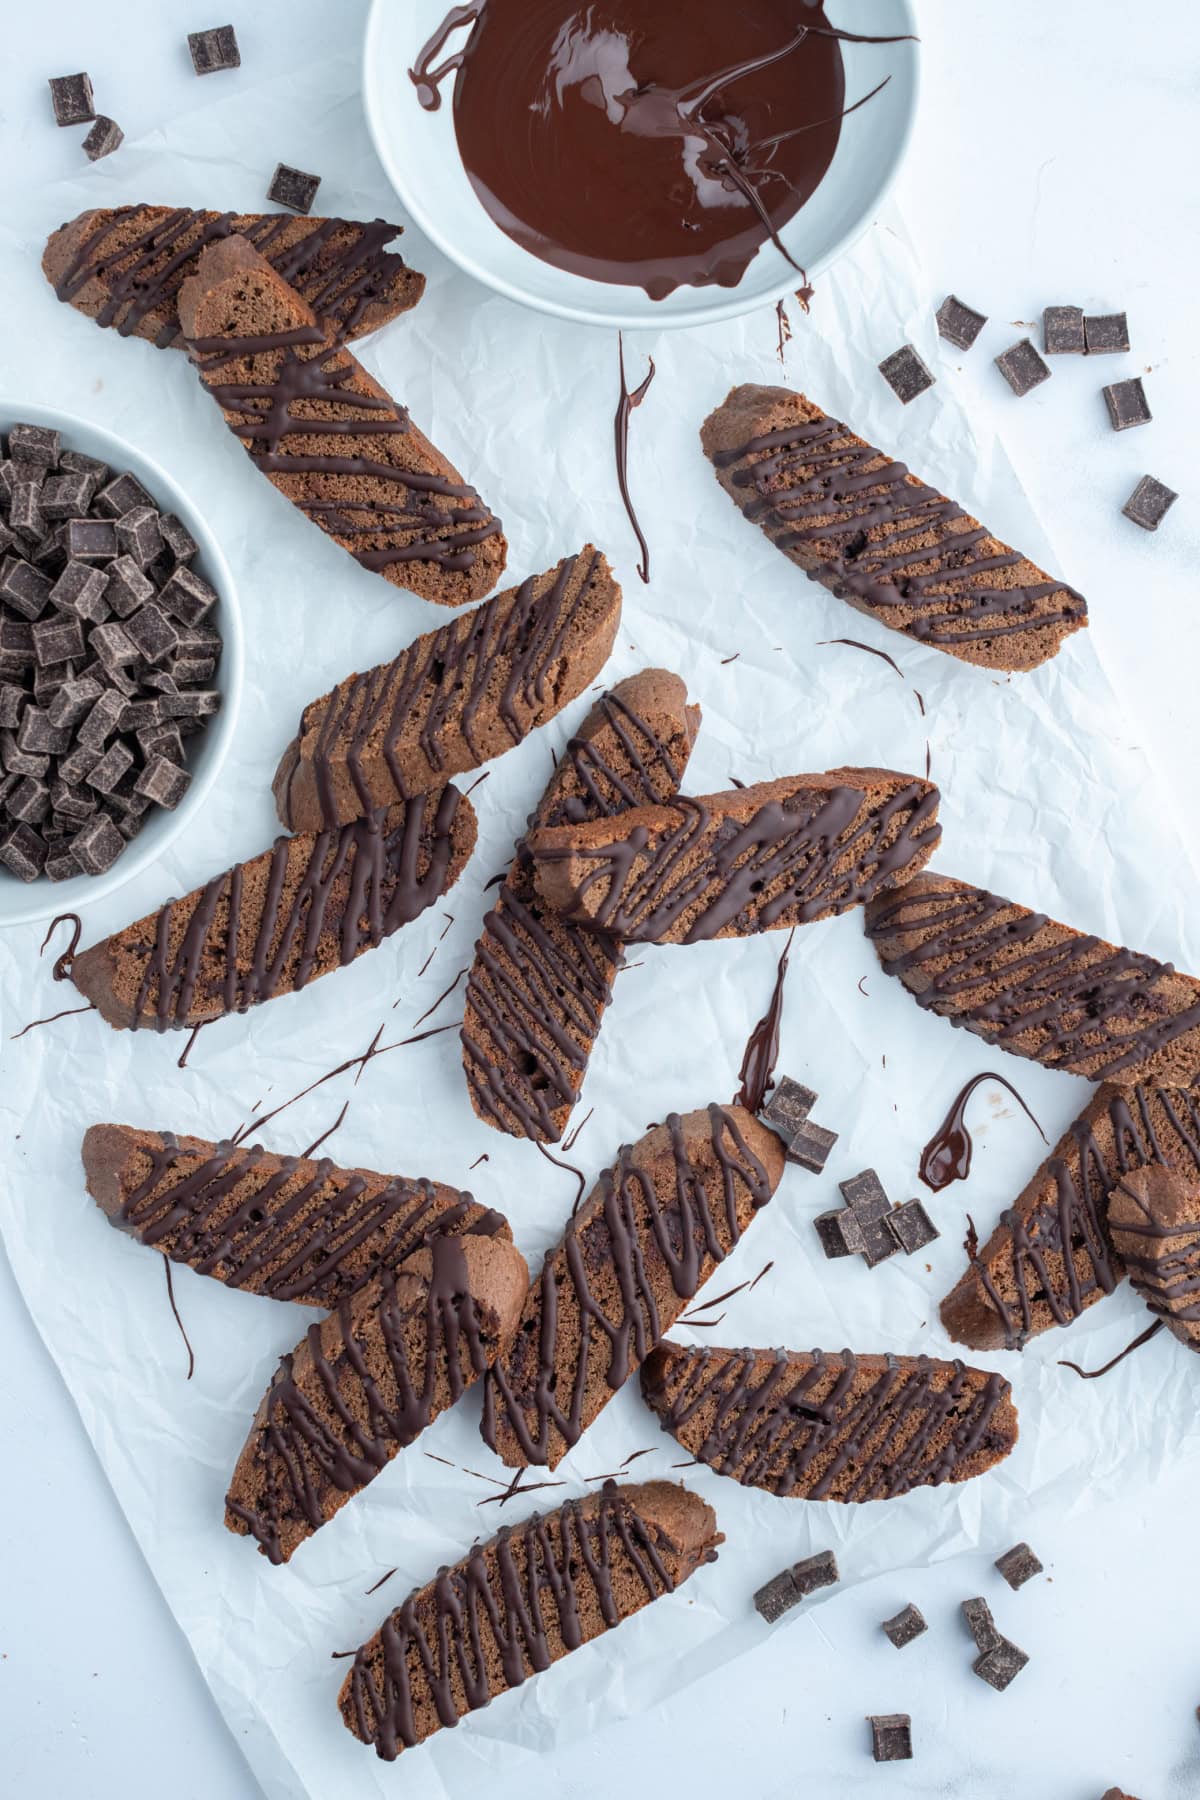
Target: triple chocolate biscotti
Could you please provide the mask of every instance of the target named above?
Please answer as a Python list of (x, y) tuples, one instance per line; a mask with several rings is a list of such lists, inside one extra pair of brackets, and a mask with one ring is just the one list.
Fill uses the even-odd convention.
[(663, 1425), (687, 1452), (723, 1475), (782, 1497), (853, 1502), (893, 1498), (919, 1487), (966, 1480), (990, 1470), (1014, 1448), (1019, 1430), (1009, 1383), (997, 1374), (931, 1358), (757, 1349), (689, 1348), (664, 1342), (641, 1369), (642, 1394)]
[(295, 1351), (284, 1357), (261, 1404), (237, 1464), (226, 1500), (226, 1527), (234, 1533), (252, 1536), (272, 1563), (282, 1563), (479, 1378), (514, 1330), (529, 1277), (524, 1259), (512, 1243), (501, 1238), (436, 1236), (398, 1268), (385, 1270), (319, 1324), (313, 1324)]
[(1014, 671), (1030, 670), (1055, 655), (1066, 637), (1088, 623), (1084, 598), (996, 537), (969, 513), (798, 393), (783, 388), (748, 385), (735, 388), (702, 427), (702, 442), (720, 482), (743, 512), (802, 570), (860, 611), (922, 644), (983, 667)]
[(548, 1252), (539, 1275), (531, 1285), (512, 1346), (494, 1365), (485, 1382), (482, 1432), (486, 1442), (510, 1465), (558, 1464), (687, 1306), (772, 1196), (784, 1170), (782, 1141), (741, 1107), (712, 1105), (655, 1125), (636, 1145), (622, 1147), (614, 1164), (572, 1216), (560, 1244)]
[(1109, 1195), (1108, 1224), (1115, 1248), (1124, 1259), (1132, 1284), (1154, 1315), (1189, 1349), (1200, 1352), (1200, 1174), (1175, 1168), (1147, 1167), (1123, 1175)]
[(1148, 955), (1118, 947), (967, 883), (929, 872), (868, 906), (866, 928), (887, 973), (898, 977), (923, 1007), (1012, 1053), (1096, 1081), (1187, 1086), (1200, 1074), (1200, 981)]
[(1150, 1165), (1164, 1165), (1200, 1180), (1200, 1092), (1140, 1084), (1131, 1088), (1104, 1086), (1061, 1138), (983, 1246), (972, 1256), (967, 1270), (941, 1305), (941, 1319), (950, 1338), (974, 1350), (1013, 1349), (1054, 1326), (1067, 1326), (1124, 1279), (1125, 1265), (1109, 1234), (1109, 1196), (1122, 1175)]
[(257, 1145), (207, 1140), (113, 1124), (90, 1126), (81, 1145), (87, 1189), (113, 1225), (173, 1260), (235, 1288), (276, 1299), (329, 1309), (355, 1293), (385, 1268), (395, 1268), (434, 1234), (511, 1237), (503, 1215), (475, 1203), (470, 1193), (435, 1182), (338, 1167), (330, 1159), (275, 1154)]
[(387, 1761), (462, 1718), (681, 1585), (704, 1563), (714, 1560), (722, 1539), (712, 1509), (693, 1492), (666, 1482), (618, 1485), (608, 1480), (600, 1490), (500, 1532), (409, 1597), (358, 1652), (340, 1693), (339, 1706), (346, 1727)]
[(608, 660), (620, 618), (622, 593), (603, 554), (590, 546), (406, 646), (393, 661), (353, 675), (304, 710), (298, 734), (283, 755), (273, 783), (278, 815), (290, 830), (306, 830), (354, 819), (378, 806), (424, 792), (509, 750), (585, 690)]
[(311, 305), (241, 236), (210, 243), (178, 292), (178, 317), (200, 377), (259, 471), (316, 525), (364, 567), (436, 603), (457, 607), (487, 594), (503, 571), (507, 548), (499, 522), (458, 472), (414, 425), (406, 409), (391, 397), (344, 346), (336, 326), (318, 319)]
[(420, 915), (456, 882), (475, 845), (476, 821), (470, 802), (450, 785), (438, 795), (422, 795), (348, 827), (278, 838), (271, 850), (219, 874), (207, 884), (77, 954), (67, 963), (71, 980), (114, 1029), (191, 1028), (293, 991), (359, 957)]
[[(472, 1104), (479, 1117), (497, 1129), (545, 1143), (559, 1140), (579, 1093), (622, 957), (617, 944), (573, 924), (545, 904), (536, 891), (526, 837), (518, 844), (516, 856), (485, 921), (468, 980), (462, 1035), (463, 1063)], [(529, 822), (529, 830), (613, 815), (630, 806), (664, 799), (678, 790), (699, 726), (700, 708), (688, 705), (686, 687), (677, 675), (651, 668), (623, 681), (598, 701), (567, 748)]]
[(728, 792), (632, 808), (611, 819), (538, 830), (530, 838), (537, 889), (545, 901), (573, 921), (632, 943), (689, 943), (787, 928), (842, 913), (905, 879), (925, 864), (939, 840), (938, 791), (931, 783), (889, 770), (842, 768), (819, 774), (793, 776)]
[(386, 247), (403, 228), (379, 219), (369, 222), (278, 213), (242, 214), (143, 204), (86, 211), (50, 235), (41, 264), (58, 298), (101, 326), (166, 347), (185, 348), (176, 307), (182, 281), (196, 273), (199, 255), (208, 244), (233, 235), (244, 237), (343, 339), (354, 339), (373, 331), (418, 303), (426, 280)]

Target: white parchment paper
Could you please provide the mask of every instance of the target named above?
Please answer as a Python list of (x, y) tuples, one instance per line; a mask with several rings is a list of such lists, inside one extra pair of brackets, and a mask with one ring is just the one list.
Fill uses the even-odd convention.
[[(486, 895), (587, 698), (499, 763), (476, 795), (481, 848), (446, 904), (332, 980), (202, 1033), (185, 1071), (174, 1063), (183, 1039), (116, 1034), (86, 1015), (7, 1041), (22, 1024), (72, 1001), (38, 958), (39, 929), (13, 930), (0, 944), (5, 1174), (0, 1226), (18, 1280), (149, 1563), (268, 1794), (436, 1796), (520, 1792), (538, 1751), (663, 1704), (706, 1671), (732, 1666), (764, 1640), (748, 1596), (775, 1569), (814, 1548), (836, 1547), (845, 1585), (1010, 1542), (1134, 1487), (1150, 1488), (1166, 1460), (1197, 1455), (1193, 1370), (1174, 1341), (1158, 1339), (1101, 1384), (1080, 1384), (1057, 1357), (1101, 1363), (1141, 1327), (1128, 1288), (1019, 1357), (980, 1358), (1013, 1378), (1023, 1424), (1017, 1452), (984, 1481), (862, 1508), (785, 1503), (690, 1468), (728, 1537), (719, 1562), (669, 1599), (388, 1771), (343, 1730), (333, 1703), (350, 1651), (411, 1588), (533, 1501), (483, 1505), (506, 1476), (479, 1439), (477, 1395), (441, 1421), (281, 1570), (221, 1528), (225, 1484), (265, 1382), (312, 1316), (176, 1271), (176, 1295), (198, 1358), (190, 1384), (158, 1257), (110, 1229), (83, 1191), (77, 1152), (84, 1127), (103, 1118), (218, 1137), (366, 1047), (379, 1025), (402, 1038), (470, 958)], [(603, 684), (654, 663), (679, 670), (705, 715), (687, 782), (694, 792), (852, 761), (922, 772), (927, 744), (944, 795), (942, 868), (1194, 969), (1200, 949), (1186, 906), (1196, 875), (1086, 634), (1036, 675), (999, 680), (886, 633), (801, 578), (720, 493), (696, 442), (700, 421), (734, 381), (783, 379), (891, 448), (1105, 608), (1137, 597), (1105, 592), (1103, 571), (1062, 569), (1001, 448), (973, 433), (909, 243), (890, 216), (822, 283), (779, 368), (774, 313), (698, 333), (626, 339), (631, 380), (652, 353), (659, 376), (633, 423), (631, 474), (652, 553), (652, 583), (642, 587), (612, 468), (617, 345), (606, 335), (520, 312), (463, 279), (410, 232), (404, 249), (431, 278), (422, 307), (365, 345), (360, 355), (506, 519), (514, 580), (591, 539), (608, 550), (626, 587), (625, 619)], [(247, 693), (232, 758), (195, 831), (156, 868), (87, 913), (87, 942), (269, 843), (276, 830), (268, 782), (304, 701), (445, 617), (355, 567), (253, 473), (184, 359), (123, 341), (57, 306), (36, 265), (46, 231), (85, 207), (142, 199), (251, 209), (261, 202), (265, 143), (324, 173), (320, 206), (352, 216), (397, 215), (361, 125), (354, 54), (337, 55), (206, 103), (72, 181), (13, 195), (0, 241), (6, 307), (27, 329), (0, 337), (0, 387), (91, 414), (165, 460), (210, 519), (234, 566), (249, 634)], [(810, 1219), (836, 1200), (836, 1180), (872, 1164), (896, 1199), (914, 1192), (918, 1151), (962, 1083), (996, 1056), (930, 1016), (882, 976), (855, 918), (806, 928), (794, 944), (780, 1066), (820, 1091), (816, 1117), (842, 1135), (823, 1179), (793, 1169), (712, 1290), (772, 1271), (697, 1340), (947, 1353), (936, 1305), (961, 1270), (965, 1208), (985, 1233), (1042, 1157), (1041, 1140), (998, 1088), (983, 1088), (972, 1106), (977, 1161), (970, 1182), (928, 1202), (944, 1234), (928, 1252), (877, 1269), (823, 1260)], [(573, 1155), (590, 1180), (649, 1120), (732, 1095), (744, 1040), (767, 1003), (781, 938), (646, 952), (620, 980), (576, 1116), (595, 1108)], [(463, 1184), (507, 1213), (534, 1267), (568, 1214), (576, 1186), (532, 1149), (489, 1132), (469, 1109), (452, 1031), (321, 1088), (270, 1127), (270, 1147), (301, 1149), (351, 1103), (329, 1150), (345, 1161)], [(684, 1456), (642, 1408), (632, 1382), (562, 1466), (551, 1504), (646, 1448), (631, 1473), (660, 1476)], [(1001, 1059), (1053, 1139), (1088, 1100), (1086, 1083)], [(906, 337), (939, 371), (939, 387), (903, 410), (874, 369)], [(907, 679), (858, 650), (821, 643), (845, 635), (888, 649)], [(922, 1751), (923, 1792), (944, 1778), (934, 1742)], [(461, 987), (427, 1023), (458, 1018)]]

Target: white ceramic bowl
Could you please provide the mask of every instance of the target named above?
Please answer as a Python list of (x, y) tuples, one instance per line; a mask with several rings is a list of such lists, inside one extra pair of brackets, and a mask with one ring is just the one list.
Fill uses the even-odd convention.
[(114, 891), (155, 861), (198, 812), (216, 780), (232, 739), (241, 699), (244, 669), (244, 646), (242, 624), (231, 573), (215, 537), (184, 492), (157, 462), (132, 444), (89, 420), (22, 399), (0, 395), (0, 430), (18, 421), (61, 430), (65, 447), (102, 459), (116, 471), (132, 471), (164, 511), (176, 513), (200, 547), (193, 566), (216, 590), (220, 598), (213, 619), (224, 640), (216, 681), (222, 695), (221, 708), (204, 731), (186, 740), (192, 783), (176, 810), (152, 809), (142, 830), (105, 874), (54, 883), (43, 878), (25, 884), (0, 865), (0, 928), (48, 918), (65, 911), (81, 911), (90, 902)]
[[(789, 295), (799, 282), (795, 270), (772, 244), (763, 245), (736, 288), (682, 288), (663, 301), (653, 302), (639, 287), (604, 284), (557, 269), (521, 248), (492, 222), (472, 189), (457, 150), (449, 83), (438, 112), (423, 111), (407, 72), (419, 50), (446, 16), (448, 0), (372, 0), (365, 41), (363, 87), (367, 118), (378, 154), (399, 198), (422, 231), (465, 271), (513, 300), (572, 320), (612, 327), (688, 326), (736, 316)], [(889, 73), (892, 80), (869, 104), (845, 119), (834, 161), (815, 194), (781, 233), (783, 242), (812, 278), (825, 269), (861, 235), (875, 217), (907, 150), (917, 106), (919, 57), (916, 42), (877, 46), (844, 42), (847, 103), (851, 103)], [(832, 4), (833, 22), (866, 36), (916, 33), (912, 0), (854, 0), (853, 8)], [(457, 49), (466, 38), (456, 36), (449, 47)]]

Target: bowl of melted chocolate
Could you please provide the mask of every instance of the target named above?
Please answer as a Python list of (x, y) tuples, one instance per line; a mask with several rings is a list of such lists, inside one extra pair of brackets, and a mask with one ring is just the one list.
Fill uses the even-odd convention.
[(871, 224), (904, 156), (916, 107), (919, 61), (911, 0), (535, 0), (373, 1), (366, 39), (364, 89), (369, 124), (389, 178), (419, 227), (464, 270), (511, 298), (560, 315), (604, 325), (687, 325), (737, 314), (806, 286)]

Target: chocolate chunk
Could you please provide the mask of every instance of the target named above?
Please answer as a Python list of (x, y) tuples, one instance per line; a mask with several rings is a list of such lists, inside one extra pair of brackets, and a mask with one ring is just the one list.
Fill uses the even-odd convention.
[(47, 857), (47, 846), (45, 841), (33, 827), (19, 823), (0, 834), (0, 861), (22, 881), (33, 882), (41, 874)]
[(44, 482), (41, 499), (42, 510), (46, 519), (55, 521), (82, 518), (87, 515), (95, 489), (95, 477), (88, 474), (67, 472), (50, 477)]
[(47, 714), (51, 725), (60, 728), (71, 728), (83, 719), (102, 692), (100, 685), (91, 678), (79, 677), (64, 682), (48, 705)]
[(132, 473), (122, 472), (97, 491), (94, 508), (103, 516), (115, 521), (131, 511), (143, 506), (149, 506), (153, 511), (153, 499), (141, 483)]
[(9, 816), (29, 825), (35, 825), (45, 818), (50, 806), (49, 787), (44, 781), (34, 776), (25, 776), (10, 793), (5, 804)]
[(121, 777), (133, 764), (134, 754), (122, 739), (115, 738), (85, 777), (87, 784), (104, 794), (111, 792)]
[(868, 1716), (872, 1732), (873, 1758), (876, 1763), (892, 1762), (912, 1759), (911, 1716), (906, 1714)]
[(188, 46), (195, 74), (199, 76), (240, 68), (241, 58), (234, 28), (232, 24), (188, 34)]
[(891, 1204), (876, 1172), (868, 1168), (852, 1178), (840, 1181), (838, 1185), (845, 1204), (857, 1212), (862, 1211), (869, 1219), (877, 1219), (890, 1209)]
[(106, 688), (95, 702), (79, 727), (77, 737), (79, 745), (100, 752), (118, 727), (124, 704), (121, 694), (116, 689)]
[(0, 729), (14, 730), (19, 724), (22, 710), (27, 698), (24, 689), (11, 682), (0, 682)]
[(177, 720), (198, 721), (214, 716), (219, 709), (221, 696), (219, 690), (194, 689), (176, 694), (164, 693), (163, 698), (163, 710), (165, 715)]
[(815, 1217), (814, 1223), (826, 1257), (832, 1259), (862, 1253), (865, 1248), (865, 1240), (853, 1212), (846, 1208), (836, 1208)]
[(94, 627), (90, 635), (89, 646), (107, 670), (134, 662), (140, 653), (123, 624), (110, 621)]
[(818, 1098), (815, 1092), (787, 1076), (781, 1076), (759, 1114), (761, 1120), (786, 1138), (795, 1135), (803, 1128)]
[(1085, 324), (1083, 311), (1080, 307), (1058, 305), (1046, 307), (1043, 312), (1043, 326), (1044, 350), (1046, 355), (1083, 354), (1085, 350)]
[(38, 665), (33, 672), (33, 693), (38, 705), (47, 705), (67, 682), (74, 679), (77, 671), (75, 662), (70, 659), (64, 662), (44, 667)]
[(67, 472), (87, 474), (93, 478), (94, 488), (98, 489), (109, 477), (109, 467), (101, 460), (81, 452), (66, 449), (61, 452), (58, 463), (59, 468)]
[(970, 350), (987, 322), (987, 317), (965, 305), (955, 295), (949, 295), (938, 310), (936, 318), (939, 333), (942, 338), (964, 351)]
[(322, 178), (279, 163), (267, 191), (267, 197), (272, 203), (286, 207), (295, 212), (303, 214), (309, 214)]
[(177, 563), (186, 563), (198, 552), (198, 545), (190, 532), (174, 514), (166, 513), (159, 516), (159, 529), (163, 541)]
[(218, 594), (211, 586), (188, 567), (180, 566), (173, 573), (158, 595), (159, 603), (166, 611), (186, 625), (197, 626), (217, 604)]
[(994, 1648), (1001, 1640), (988, 1603), (981, 1597), (973, 1597), (962, 1602), (962, 1611), (968, 1627), (979, 1651), (986, 1652)]
[(834, 1552), (826, 1550), (815, 1554), (793, 1565), (790, 1574), (800, 1596), (804, 1598), (819, 1589), (836, 1584), (839, 1580), (839, 1572)]
[(101, 753), (99, 748), (86, 743), (79, 742), (58, 762), (58, 773), (59, 779), (72, 785), (82, 782), (99, 759)]
[(1133, 378), (1107, 386), (1102, 390), (1112, 427), (1116, 431), (1121, 431), (1150, 422), (1152, 414), (1147, 401), (1141, 378)]
[(793, 1138), (785, 1153), (787, 1162), (801, 1167), (811, 1173), (818, 1174), (822, 1172), (833, 1145), (837, 1142), (838, 1134), (810, 1122)]
[(907, 342), (878, 365), (880, 372), (899, 399), (906, 405), (935, 383), (936, 378), (913, 347)]
[(185, 768), (179, 767), (160, 754), (149, 761), (135, 781), (134, 792), (154, 804), (170, 810), (177, 807), (190, 786), (192, 777)]
[(35, 656), (38, 664), (44, 667), (83, 657), (85, 648), (82, 621), (73, 614), (58, 614), (36, 622), (32, 628)]
[(871, 1269), (899, 1252), (901, 1247), (891, 1228), (890, 1215), (879, 1219), (859, 1219), (864, 1241), (863, 1258)]
[(120, 555), (129, 555), (143, 568), (159, 555), (163, 547), (157, 511), (151, 506), (141, 505), (130, 510), (116, 521), (115, 530)]
[(176, 655), (170, 663), (170, 672), (179, 685), (186, 686), (203, 682), (213, 678), (217, 664), (212, 656), (194, 657)]
[(54, 582), (27, 563), (9, 555), (0, 569), (0, 598), (30, 621), (38, 619), (51, 601)]
[(148, 811), (152, 803), (151, 798), (138, 789), (138, 778), (130, 768), (120, 779), (103, 801), (105, 808), (114, 814), (115, 820), (120, 827), (122, 818), (129, 816), (140, 817)]
[(58, 522), (48, 528), (44, 536), (28, 548), (27, 554), (38, 569), (52, 579), (56, 579), (67, 563), (65, 522)]
[(110, 154), (118, 148), (123, 141), (124, 133), (114, 120), (104, 115), (97, 115), (95, 122), (83, 142), (83, 149), (89, 160), (94, 162)]
[(753, 1603), (760, 1616), (768, 1623), (773, 1623), (797, 1605), (802, 1597), (797, 1589), (790, 1570), (784, 1570), (761, 1587), (753, 1596)]
[(95, 118), (93, 90), (90, 77), (85, 71), (72, 75), (48, 79), (56, 122), (59, 127), (70, 126), (86, 123)]
[(1050, 370), (1029, 339), (1021, 341), (993, 360), (1017, 397), (1022, 397), (1050, 376)]
[(9, 509), (9, 527), (28, 542), (39, 542), (46, 534), (46, 523), (40, 507), (41, 491), (41, 482), (39, 478), (18, 476), (14, 479)]
[(120, 730), (124, 733), (135, 732), (160, 722), (162, 716), (160, 702), (157, 696), (126, 701), (120, 720)]
[(15, 462), (32, 465), (44, 472), (57, 469), (61, 454), (61, 435), (53, 428), (16, 422), (10, 429), (8, 435), (8, 454)]
[(905, 1254), (911, 1255), (937, 1239), (940, 1234), (930, 1218), (922, 1202), (918, 1199), (912, 1199), (891, 1211), (886, 1217), (886, 1222)]
[[(16, 673), (35, 662), (31, 623), (11, 613), (0, 613), (0, 654), (5, 660), (6, 666), (14, 664)], [(9, 666), (9, 672), (15, 671)]]
[(125, 845), (125, 839), (110, 817), (105, 812), (96, 812), (70, 841), (69, 846), (71, 853), (85, 874), (98, 875), (110, 868), (120, 855)]
[(44, 753), (36, 754), (20, 750), (15, 733), (7, 731), (0, 734), (0, 761), (7, 772), (21, 776), (45, 777), (49, 769), (49, 755)]
[(1043, 1571), (1043, 1565), (1027, 1543), (1021, 1542), (996, 1559), (994, 1565), (1012, 1589), (1017, 1590), (1028, 1581)]
[(907, 1647), (928, 1629), (927, 1624), (921, 1612), (915, 1605), (910, 1603), (893, 1617), (883, 1622), (882, 1628), (891, 1643), (897, 1648)]
[(1090, 316), (1084, 319), (1084, 329), (1087, 354), (1110, 354), (1127, 353), (1130, 349), (1127, 316), (1124, 312), (1111, 315)]
[(160, 663), (175, 650), (178, 640), (176, 631), (164, 612), (155, 604), (150, 602), (126, 619), (123, 626), (113, 628), (122, 631), (139, 654), (149, 663)]
[(67, 524), (66, 548), (69, 559), (87, 562), (108, 561), (116, 558), (120, 554), (114, 522), (107, 518), (71, 519)]
[(77, 825), (87, 819), (96, 810), (98, 803), (96, 796), (69, 784), (59, 778), (50, 784), (50, 797), (52, 812), (57, 820)]
[(155, 595), (154, 585), (131, 556), (120, 556), (107, 567), (108, 585), (105, 595), (106, 605), (119, 618), (127, 618)]
[[(49, 596), (50, 603), (61, 611), (69, 611), (94, 624), (102, 623), (109, 616), (109, 607), (105, 595), (110, 583), (110, 574), (96, 566), (76, 561), (69, 561), (53, 586)], [(117, 567), (113, 563), (108, 569)]]
[(72, 879), (84, 872), (69, 848), (63, 848), (49, 853), (43, 866), (43, 876), (51, 882)]
[(47, 712), (34, 705), (26, 705), (17, 735), (18, 749), (30, 755), (58, 755), (66, 752), (70, 744), (69, 732), (53, 725)]
[(999, 1692), (1004, 1691), (1027, 1664), (1030, 1659), (1026, 1653), (1004, 1637), (1000, 1637), (995, 1645), (976, 1659), (972, 1665), (973, 1672)]
[(144, 758), (148, 761), (158, 754), (177, 764), (182, 764), (184, 757), (183, 741), (178, 726), (168, 720), (149, 727), (137, 728), (135, 732), (136, 740)]
[(1148, 474), (1142, 477), (1134, 491), (1122, 509), (1123, 515), (1147, 531), (1155, 531), (1178, 497), (1177, 493)]

